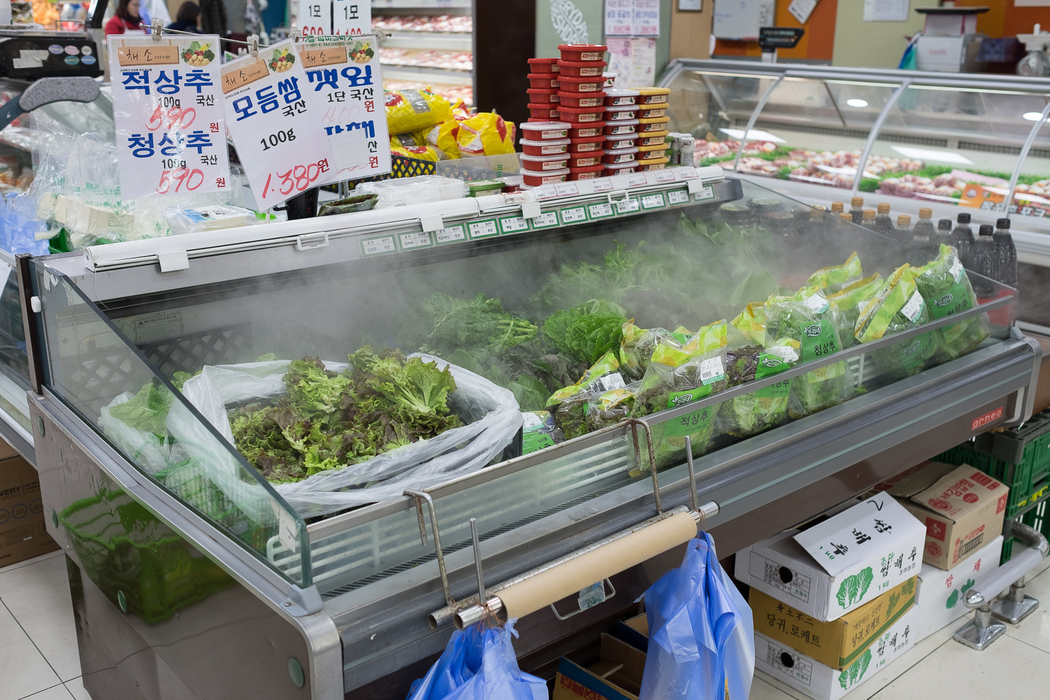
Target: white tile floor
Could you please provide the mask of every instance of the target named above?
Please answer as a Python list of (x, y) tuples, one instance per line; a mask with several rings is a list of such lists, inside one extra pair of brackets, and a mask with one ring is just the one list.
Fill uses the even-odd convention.
[[(1046, 677), (1044, 673), (1050, 662), (1050, 559), (1029, 584), (1029, 593), (1041, 601), (1041, 608), (982, 653), (976, 652), (951, 640), (959, 621), (928, 637), (846, 697), (850, 700), (927, 700), (945, 697), (1027, 698), (1046, 697)], [(64, 559), (58, 551), (0, 569), (0, 679), (0, 700), (89, 700), (90, 696), (83, 688)], [(805, 699), (774, 679), (758, 674), (750, 697), (754, 700)]]

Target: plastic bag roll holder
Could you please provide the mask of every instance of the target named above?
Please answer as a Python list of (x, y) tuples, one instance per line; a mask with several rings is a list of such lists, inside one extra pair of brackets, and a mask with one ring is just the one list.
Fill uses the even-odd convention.
[[(1015, 536), (1026, 545), (1019, 553), (1015, 551), (1011, 559), (988, 578), (967, 592), (964, 602), (967, 608), (976, 610), (974, 618), (954, 633), (954, 639), (980, 652), (1006, 632), (1006, 622), (1017, 624), (1035, 610), (1039, 604), (1037, 600), (1025, 594), (1025, 575), (1048, 554), (1048, 543), (1046, 537), (1028, 525), (1012, 521), (1004, 534)], [(1007, 593), (1001, 598), (994, 600), (1003, 592)]]
[[(434, 630), (452, 621), (458, 629), (463, 629), (488, 618), (505, 619), (506, 611), (499, 592), (513, 585), (519, 585), (569, 563), (586, 554), (590, 554), (624, 538), (637, 535), (647, 528), (679, 514), (687, 513), (692, 516), (699, 528), (706, 519), (718, 514), (719, 506), (714, 502), (699, 505), (691, 440), (687, 435), (685, 448), (690, 492), (690, 506), (682, 506), (665, 512), (662, 505), (651, 430), (645, 420), (629, 419), (632, 430), (637, 466), (642, 467), (639, 446), (639, 428), (645, 433), (654, 498), (657, 515), (631, 528), (612, 535), (490, 588), (485, 585), (477, 524), (474, 518), (470, 519), (471, 533), (478, 589), (478, 593), (462, 601), (455, 602), (451, 596), (434, 501), (425, 490), (409, 490), (404, 493), (414, 498), (422, 543), (427, 545), (427, 537), (423, 506), (425, 502), (429, 513), (439, 571), (447, 606), (428, 615), (428, 622)], [(616, 594), (609, 577), (620, 572), (611, 571), (591, 585), (607, 586), (612, 590), (600, 602)], [(580, 609), (562, 616), (554, 606), (554, 599), (548, 602), (557, 618), (564, 620), (588, 609), (581, 595)], [(662, 551), (646, 552), (648, 558), (659, 555)]]

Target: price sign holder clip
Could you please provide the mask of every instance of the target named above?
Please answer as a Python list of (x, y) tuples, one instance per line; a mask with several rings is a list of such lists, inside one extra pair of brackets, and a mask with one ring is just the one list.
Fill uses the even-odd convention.
[(151, 37), (154, 42), (160, 43), (164, 29), (163, 20), (157, 17), (153, 17), (151, 23)]
[(251, 56), (256, 57), (258, 56), (259, 44), (259, 36), (254, 34), (247, 37), (248, 50)]
[(302, 33), (300, 29), (294, 24), (293, 24), (290, 29), (289, 35), (293, 42), (298, 43), (302, 37)]

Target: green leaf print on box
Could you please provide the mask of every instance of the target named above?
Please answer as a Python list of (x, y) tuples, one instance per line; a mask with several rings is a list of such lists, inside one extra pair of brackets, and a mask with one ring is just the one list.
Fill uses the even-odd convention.
[(837, 595), (837, 599), (841, 607), (846, 608), (863, 599), (865, 594), (874, 580), (872, 568), (868, 567), (858, 573), (843, 580)]
[(871, 661), (872, 657), (871, 649), (869, 647), (860, 659), (846, 669), (843, 670), (839, 677), (840, 686), (844, 689), (848, 689), (863, 679), (865, 673)]

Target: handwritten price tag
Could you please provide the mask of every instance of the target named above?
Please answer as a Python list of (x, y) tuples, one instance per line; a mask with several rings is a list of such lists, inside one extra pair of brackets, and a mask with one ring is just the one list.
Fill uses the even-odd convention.
[(321, 124), (321, 109), (291, 41), (287, 41), (261, 49), (259, 57), (247, 57), (227, 63), (222, 70), (224, 90), (228, 88), (225, 101), (226, 122), (257, 201), (262, 208), (270, 208), (315, 186), (338, 179), (334, 153)]
[(229, 167), (225, 138), (226, 130), (219, 64), (216, 54), (220, 38), (207, 35), (169, 39), (160, 44), (148, 38), (132, 39), (116, 35), (109, 37), (116, 143), (122, 199), (129, 200), (149, 195), (176, 195), (221, 192), (229, 189)]

